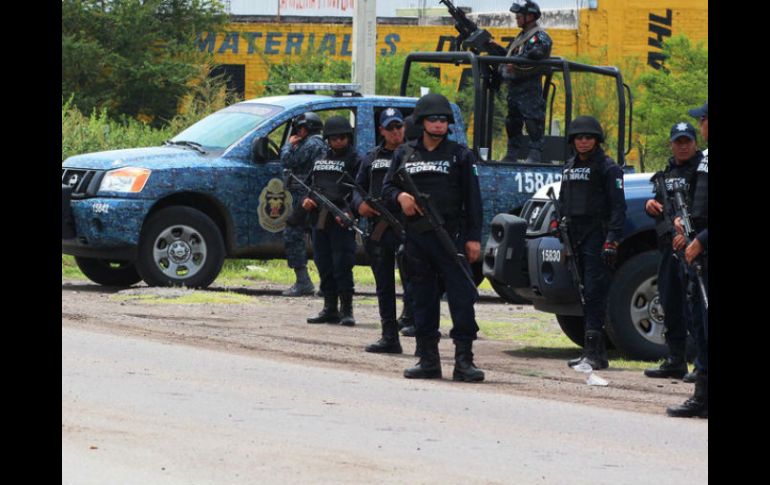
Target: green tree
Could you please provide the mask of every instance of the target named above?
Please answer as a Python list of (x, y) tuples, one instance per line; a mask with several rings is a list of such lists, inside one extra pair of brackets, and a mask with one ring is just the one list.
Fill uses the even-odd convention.
[[(680, 35), (668, 39), (663, 45), (663, 52), (666, 57), (664, 69), (644, 73), (638, 78), (637, 86), (639, 95), (634, 114), (636, 123), (635, 131), (638, 135), (636, 143), (645, 171), (662, 169), (670, 155), (669, 138), (670, 129), (676, 122), (683, 121), (694, 122), (687, 114), (689, 108), (702, 105), (708, 99), (708, 48), (702, 43), (693, 45), (687, 37)], [(705, 147), (705, 142), (699, 139), (699, 143)]]
[(181, 98), (190, 93), (202, 67), (212, 62), (206, 55), (196, 50), (194, 39), (197, 32), (222, 30), (226, 19), (221, 2), (205, 0), (62, 0), (62, 94), (83, 112), (106, 109), (112, 117), (125, 116), (142, 119), (158, 126), (173, 118)]

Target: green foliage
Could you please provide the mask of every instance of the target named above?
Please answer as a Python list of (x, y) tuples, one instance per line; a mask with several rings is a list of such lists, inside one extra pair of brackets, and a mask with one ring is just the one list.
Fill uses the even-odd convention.
[(123, 116), (145, 119), (157, 127), (176, 116), (179, 100), (193, 89), (192, 83), (208, 60), (206, 56), (196, 50), (194, 40), (196, 32), (222, 29), (226, 20), (221, 3), (207, 0), (62, 0), (62, 94), (82, 112), (102, 111), (112, 118)]
[[(636, 145), (644, 162), (645, 171), (661, 170), (670, 156), (669, 135), (671, 127), (679, 121), (686, 121), (695, 125), (696, 121), (687, 114), (688, 109), (701, 105), (708, 99), (708, 48), (702, 43), (693, 45), (687, 37), (680, 35), (666, 40), (663, 45), (663, 52), (666, 57), (664, 69), (646, 72), (639, 77), (637, 84), (639, 97), (635, 109), (635, 130), (638, 134)], [(699, 145), (705, 147), (705, 141), (699, 138)]]

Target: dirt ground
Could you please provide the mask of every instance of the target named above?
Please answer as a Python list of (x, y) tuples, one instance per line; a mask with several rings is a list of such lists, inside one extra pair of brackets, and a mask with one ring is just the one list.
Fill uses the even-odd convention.
[[(308, 325), (304, 319), (320, 310), (323, 299), (316, 297), (289, 298), (280, 296), (283, 286), (265, 283), (256, 288), (229, 288), (240, 297), (233, 303), (173, 303), (174, 299), (194, 293), (189, 290), (139, 286), (123, 290), (105, 287), (82, 281), (62, 281), (62, 325), (121, 335), (131, 335), (173, 344), (204, 347), (235, 354), (250, 355), (402, 378), (403, 369), (416, 363), (414, 338), (401, 337), (404, 355), (369, 354), (362, 349), (379, 337), (380, 328), (373, 288), (358, 288), (354, 301), (355, 327), (326, 324)], [(445, 383), (455, 386), (466, 386), (474, 391), (507, 393), (652, 414), (664, 414), (666, 406), (680, 403), (692, 394), (692, 385), (673, 380), (645, 378), (641, 371), (614, 368), (611, 359), (610, 368), (595, 373), (610, 383), (605, 387), (586, 385), (586, 375), (568, 368), (565, 361), (579, 355), (579, 350), (546, 351), (510, 341), (491, 340), (480, 334), (474, 348), (476, 365), (486, 373), (485, 382), (478, 384), (455, 383), (451, 381), (454, 347), (447, 335), (448, 330), (442, 326), (441, 355)], [(491, 321), (514, 320), (534, 311), (531, 306), (507, 304), (487, 291), (482, 291), (482, 298), (476, 305), (477, 319)], [(225, 296), (225, 288), (212, 287), (205, 292), (208, 296)], [(442, 302), (442, 320), (449, 320), (447, 303)], [(171, 302), (154, 302), (153, 297), (161, 297)], [(552, 325), (559, 328), (554, 318)]]

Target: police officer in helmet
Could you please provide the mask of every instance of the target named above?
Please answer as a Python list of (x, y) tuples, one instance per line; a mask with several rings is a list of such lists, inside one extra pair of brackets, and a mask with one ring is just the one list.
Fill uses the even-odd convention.
[[(288, 180), (287, 188), (292, 198), (291, 216), (287, 219), (283, 237), (288, 266), (294, 270), (296, 279), (291, 288), (283, 292), (283, 296), (295, 296), (312, 295), (314, 291), (314, 286), (307, 272), (307, 253), (305, 241), (305, 234), (307, 230), (307, 213), (301, 209), (301, 201), (304, 196), (304, 190), (294, 180)], [(297, 117), (292, 124), (292, 133), (286, 145), (282, 147), (280, 157), (283, 167), (290, 170), (300, 179), (304, 179), (310, 171), (315, 160), (322, 156), (326, 150), (326, 145), (320, 135), (323, 124), (321, 119), (316, 113), (308, 112)]]
[(455, 363), (453, 379), (468, 382), (478, 382), (484, 380), (484, 373), (474, 366), (472, 346), (479, 329), (475, 319), (474, 304), (478, 295), (475, 286), (467, 278), (463, 269), (441, 246), (436, 231), (423, 217), (414, 197), (396, 183), (396, 172), (405, 169), (421, 193), (428, 194), (443, 219), (443, 227), (454, 241), (456, 251), (466, 255), (464, 265), (477, 261), (481, 253), (480, 245), (482, 218), (482, 206), (475, 155), (465, 146), (447, 139), (449, 124), (454, 121), (451, 105), (445, 96), (431, 93), (419, 98), (414, 113), (416, 124), (422, 125), (424, 130), (421, 137), (398, 148), (385, 178), (383, 192), (386, 197), (399, 204), (406, 218), (406, 255), (410, 276), (410, 290), (414, 296), (417, 354), (420, 358), (417, 365), (404, 371), (405, 378), (437, 379), (442, 377), (439, 349), (440, 334), (439, 329), (440, 305), (439, 277), (444, 282), (453, 325), (450, 335), (455, 345)]
[(585, 339), (582, 357), (568, 361), (570, 367), (585, 363), (596, 369), (603, 369), (608, 367), (604, 334), (604, 325), (609, 278), (617, 262), (618, 245), (625, 220), (626, 205), (623, 189), (623, 171), (602, 149), (601, 144), (604, 140), (604, 133), (598, 120), (590, 116), (578, 116), (569, 124), (568, 139), (576, 154), (565, 164), (559, 196), (562, 214), (567, 220), (567, 227), (583, 286), (585, 329)]
[(655, 198), (645, 201), (645, 212), (655, 219), (658, 246), (661, 256), (658, 272), (658, 291), (664, 314), (665, 338), (669, 353), (664, 362), (657, 368), (645, 369), (644, 374), (649, 378), (671, 378), (682, 379), (688, 371), (686, 357), (686, 346), (687, 334), (692, 322), (692, 313), (687, 303), (687, 274), (684, 264), (675, 254), (683, 243), (674, 244), (672, 233), (674, 229), (665, 213), (673, 215), (674, 208), (667, 198), (673, 197), (673, 187), (675, 180), (681, 186), (686, 188), (688, 205), (692, 199), (692, 193), (695, 187), (695, 174), (702, 157), (701, 153), (697, 150), (697, 137), (695, 129), (690, 123), (678, 122), (673, 125), (670, 132), (670, 143), (672, 154), (664, 171), (667, 194), (655, 194)]
[[(508, 137), (507, 152), (502, 161), (509, 162), (517, 162), (518, 152), (523, 143), (523, 135), (522, 130), (525, 125), (529, 138), (529, 151), (525, 163), (540, 163), (544, 143), (545, 121), (545, 101), (543, 97), (542, 79), (543, 69), (538, 67), (519, 64), (501, 64), (499, 70), (502, 78), (508, 86), (508, 94), (507, 98), (508, 112), (505, 123), (506, 130)], [(553, 42), (548, 34), (537, 22), (541, 15), (540, 8), (536, 2), (516, 0), (509, 9), (515, 14), (517, 25), (522, 30), (508, 46), (506, 55), (531, 60), (540, 60), (550, 57)]]
[[(319, 314), (307, 319), (307, 323), (340, 323), (346, 326), (355, 326), (352, 304), (354, 285), (352, 269), (355, 263), (355, 233), (339, 224), (327, 208), (319, 207), (311, 198), (307, 197), (302, 200), (302, 207), (311, 214), (314, 259), (321, 279), (320, 287), (324, 298), (324, 306)], [(354, 130), (346, 118), (339, 116), (332, 116), (325, 122), (323, 134), (330, 147), (323, 156), (316, 160), (308, 177), (310, 184), (336, 205), (347, 213), (353, 214), (349, 202), (351, 189), (337, 182), (346, 172), (354, 179), (361, 161), (353, 145)], [(340, 306), (338, 311), (338, 297)]]

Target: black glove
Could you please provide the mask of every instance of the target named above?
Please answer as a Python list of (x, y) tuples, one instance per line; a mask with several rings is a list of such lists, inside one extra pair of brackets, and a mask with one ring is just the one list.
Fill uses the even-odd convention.
[(606, 241), (603, 246), (601, 257), (606, 266), (614, 270), (617, 263), (617, 259), (618, 251), (617, 252), (618, 244), (616, 241)]

